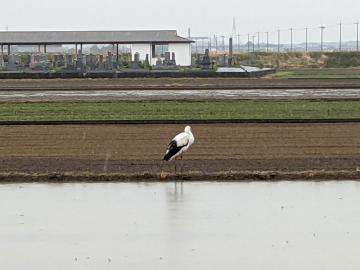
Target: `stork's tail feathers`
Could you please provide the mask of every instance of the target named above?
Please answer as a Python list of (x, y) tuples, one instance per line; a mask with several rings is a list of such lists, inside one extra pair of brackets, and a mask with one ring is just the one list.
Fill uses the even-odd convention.
[(170, 153), (166, 153), (163, 159), (163, 160), (168, 161), (171, 159), (171, 154)]

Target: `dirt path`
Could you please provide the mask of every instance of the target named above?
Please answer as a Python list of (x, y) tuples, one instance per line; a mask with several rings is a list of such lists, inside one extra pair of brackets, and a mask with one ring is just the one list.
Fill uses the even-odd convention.
[(75, 91), (82, 90), (86, 91), (93, 90), (161, 90), (190, 90), (205, 89), (209, 90), (220, 89), (226, 90), (239, 89), (260, 89), (264, 88), (269, 89), (360, 89), (360, 79), (268, 79), (215, 78), (163, 78), (159, 79), (151, 78), (137, 78), (135, 79), (75, 79), (27, 80), (0, 80), (0, 91), (53, 91), (51, 90), (59, 91), (64, 90)]
[[(161, 159), (168, 143), (171, 138), (184, 128), (179, 125), (146, 125), (66, 126), (0, 126), (0, 173), (73, 174), (142, 174), (146, 173), (158, 174), (162, 171), (170, 173), (174, 171), (174, 164), (165, 163)], [(184, 173), (202, 174), (245, 171), (252, 172), (295, 172), (315, 170), (336, 171), (344, 170), (354, 172), (360, 169), (360, 124), (229, 124), (193, 125), (196, 142), (186, 155), (183, 164)]]

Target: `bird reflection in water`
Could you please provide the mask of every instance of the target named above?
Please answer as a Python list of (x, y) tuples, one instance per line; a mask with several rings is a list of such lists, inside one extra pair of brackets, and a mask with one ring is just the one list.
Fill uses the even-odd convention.
[(172, 203), (176, 203), (183, 202), (184, 198), (184, 191), (183, 182), (174, 181), (173, 185), (171, 189), (169, 188), (167, 192), (168, 200), (168, 201)]

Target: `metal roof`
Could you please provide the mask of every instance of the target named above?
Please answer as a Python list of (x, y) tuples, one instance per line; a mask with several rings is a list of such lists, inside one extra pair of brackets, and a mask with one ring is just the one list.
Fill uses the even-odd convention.
[(176, 30), (153, 30), (151, 31), (12, 31), (0, 32), (0, 44), (21, 45), (53, 44), (73, 44), (77, 43), (82, 44), (123, 44), (146, 43), (191, 43), (191, 40), (178, 36)]

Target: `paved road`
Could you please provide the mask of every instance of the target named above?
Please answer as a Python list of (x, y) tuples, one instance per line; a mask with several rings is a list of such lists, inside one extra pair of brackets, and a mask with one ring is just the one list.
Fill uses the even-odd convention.
[(360, 99), (360, 89), (293, 89), (289, 90), (283, 89), (250, 89), (246, 90), (158, 90), (146, 90), (142, 91), (134, 90), (89, 91), (0, 91), (0, 102), (13, 101), (11, 102), (22, 101), (110, 101), (133, 100), (203, 100), (214, 99), (222, 100), (251, 99), (304, 99)]

